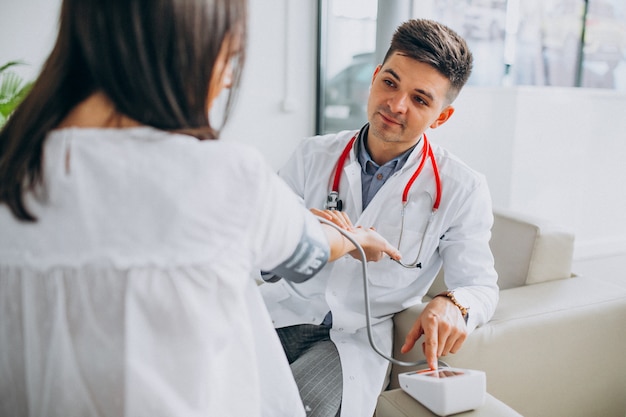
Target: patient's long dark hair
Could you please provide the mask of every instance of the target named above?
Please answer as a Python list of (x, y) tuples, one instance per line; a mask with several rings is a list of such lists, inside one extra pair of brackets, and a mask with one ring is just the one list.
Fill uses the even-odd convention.
[(9, 119), (0, 133), (0, 203), (6, 203), (17, 219), (35, 221), (24, 202), (24, 194), (42, 181), (42, 152), (44, 140), (48, 132), (56, 127), (75, 106), (96, 91), (102, 91), (113, 103), (117, 112), (146, 125), (165, 130), (186, 133), (201, 139), (216, 139), (219, 133), (212, 125), (208, 115), (208, 89), (215, 63), (223, 43), (229, 48), (228, 56), (234, 59), (232, 85), (221, 126), (226, 121), (232, 102), (232, 94), (238, 86), (245, 53), (247, 0), (64, 0), (61, 9), (59, 31), (56, 43), (30, 93)]

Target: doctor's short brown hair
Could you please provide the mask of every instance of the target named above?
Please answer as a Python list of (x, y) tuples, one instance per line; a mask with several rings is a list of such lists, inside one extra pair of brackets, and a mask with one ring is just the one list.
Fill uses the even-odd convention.
[(450, 28), (436, 21), (425, 19), (412, 19), (401, 24), (396, 30), (392, 38), (390, 46), (384, 58), (383, 63), (394, 53), (399, 53), (420, 62), (430, 65), (450, 81), (450, 87), (447, 97), (450, 103), (455, 99), (462, 88), (466, 83), (471, 73), (473, 64), (473, 56), (465, 40)]

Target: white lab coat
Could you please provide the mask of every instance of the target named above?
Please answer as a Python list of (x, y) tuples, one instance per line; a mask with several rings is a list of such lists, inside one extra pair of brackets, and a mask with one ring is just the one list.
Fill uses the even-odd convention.
[(44, 148), (45, 195), (28, 195), (27, 205), (39, 219), (35, 224), (15, 220), (5, 204), (0, 206), (0, 416), (203, 416), (290, 417), (306, 415), (298, 390), (253, 276), (261, 269), (270, 269), (289, 258), (299, 242), (305, 221), (317, 226), (318, 239), (324, 239), (319, 224), (255, 150), (235, 144), (197, 139), (144, 127), (125, 129), (66, 129), (50, 133)]
[[(498, 299), (497, 276), (488, 243), (493, 219), (490, 195), (484, 178), (445, 150), (431, 143), (440, 171), (442, 186), (441, 205), (424, 240), (421, 256), (422, 269), (406, 269), (387, 259), (368, 265), (371, 304), (375, 339), (379, 348), (390, 355), (392, 346), (392, 315), (421, 301), (443, 263), (445, 267), (447, 288), (454, 289), (457, 300), (469, 309), (468, 331), (489, 320), (493, 313)], [(343, 376), (343, 395), (341, 415), (345, 417), (372, 416), (379, 393), (386, 385), (388, 363), (369, 346), (365, 324), (362, 276), (359, 261), (347, 256), (327, 266), (314, 278), (302, 284), (292, 284), (282, 280), (275, 284), (262, 286), (262, 292), (276, 328), (305, 323), (319, 324), (330, 309), (334, 315), (331, 336), (340, 354)], [(421, 159), (422, 147), (421, 143), (413, 151), (404, 167), (387, 181), (366, 208), (362, 212), (361, 169), (353, 148), (343, 170), (339, 191), (346, 212), (356, 225), (373, 227), (393, 244), (398, 243), (401, 221), (401, 194)], [(339, 155), (356, 132), (346, 131), (341, 133), (305, 139), (279, 174), (303, 200), (307, 207), (323, 208), (331, 186)], [(401, 251), (404, 261), (411, 262), (415, 259), (435, 195), (435, 182), (431, 163), (427, 161), (423, 170), (411, 188), (405, 216), (405, 225)]]

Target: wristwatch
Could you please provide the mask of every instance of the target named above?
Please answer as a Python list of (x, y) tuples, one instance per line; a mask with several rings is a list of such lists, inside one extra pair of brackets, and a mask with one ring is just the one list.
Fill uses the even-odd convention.
[(454, 295), (454, 291), (452, 291), (448, 290), (438, 294), (435, 297), (443, 296), (449, 298), (452, 303), (457, 307), (458, 307), (466, 323), (467, 323), (468, 318), (469, 314), (468, 309), (469, 311), (469, 307), (465, 307), (458, 302)]

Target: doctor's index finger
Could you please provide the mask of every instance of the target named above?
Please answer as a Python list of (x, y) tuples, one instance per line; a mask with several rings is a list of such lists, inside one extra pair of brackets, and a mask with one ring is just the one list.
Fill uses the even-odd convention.
[(389, 257), (397, 261), (400, 261), (402, 258), (402, 256), (399, 250), (393, 246), (389, 244), (387, 250), (385, 251)]
[(424, 336), (425, 338), (423, 344), (424, 355), (427, 362), (430, 368), (434, 370), (437, 369), (438, 359), (438, 343), (439, 345), (437, 326), (432, 323), (433, 322), (429, 322), (424, 328)]
[(382, 246), (381, 251), (386, 254), (391, 258), (395, 260), (400, 260), (402, 257), (400, 251), (381, 235), (372, 228), (368, 229), (368, 231), (376, 236), (381, 240)]

